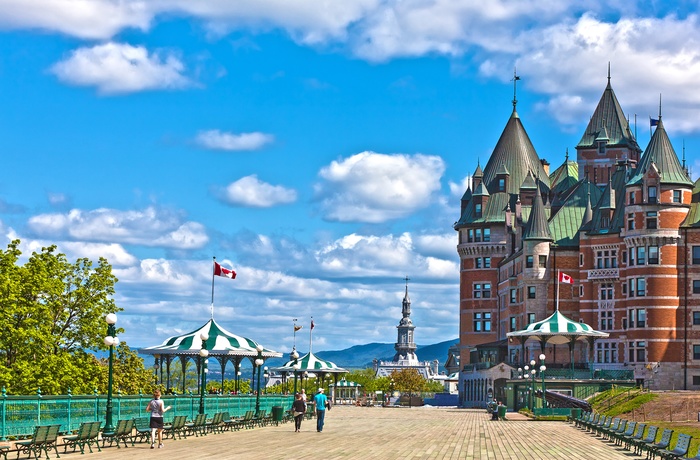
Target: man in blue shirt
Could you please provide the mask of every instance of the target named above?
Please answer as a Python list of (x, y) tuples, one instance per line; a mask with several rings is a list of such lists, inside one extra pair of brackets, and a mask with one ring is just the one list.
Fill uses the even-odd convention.
[(316, 408), (317, 424), (317, 432), (322, 432), (323, 428), (327, 402), (327, 397), (323, 392), (323, 388), (319, 388), (314, 398)]

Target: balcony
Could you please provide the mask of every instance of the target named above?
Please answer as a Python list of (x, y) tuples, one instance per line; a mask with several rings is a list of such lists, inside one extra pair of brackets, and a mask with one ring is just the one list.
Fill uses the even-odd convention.
[(619, 268), (605, 268), (601, 269), (594, 269), (588, 271), (588, 280), (615, 280), (619, 279)]

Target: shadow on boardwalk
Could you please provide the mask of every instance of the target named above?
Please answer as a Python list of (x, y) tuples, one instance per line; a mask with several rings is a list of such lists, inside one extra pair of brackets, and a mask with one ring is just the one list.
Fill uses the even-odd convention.
[[(159, 458), (166, 459), (237, 459), (250, 460), (278, 458), (311, 459), (510, 459), (514, 460), (567, 459), (638, 459), (631, 453), (584, 432), (565, 422), (536, 422), (524, 420), (516, 413), (507, 421), (491, 421), (485, 410), (466, 410), (450, 408), (395, 408), (335, 406), (326, 416), (326, 425), (322, 433), (316, 433), (315, 420), (304, 420), (301, 433), (295, 433), (293, 423), (218, 434), (210, 434), (204, 437), (167, 441), (164, 448), (151, 450), (146, 442), (126, 449), (105, 448), (102, 453), (87, 454), (96, 460)], [(70, 453), (60, 458), (86, 457)]]

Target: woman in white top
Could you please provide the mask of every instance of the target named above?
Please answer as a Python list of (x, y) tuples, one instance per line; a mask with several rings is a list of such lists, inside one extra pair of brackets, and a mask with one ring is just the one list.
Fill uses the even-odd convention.
[(164, 422), (163, 421), (163, 414), (172, 407), (168, 406), (166, 409), (163, 402), (160, 398), (161, 394), (159, 390), (154, 390), (153, 398), (149, 403), (146, 409), (151, 415), (150, 420), (150, 424), (152, 440), (151, 449), (155, 448), (156, 434), (157, 433), (158, 445), (159, 449), (163, 447), (162, 436)]

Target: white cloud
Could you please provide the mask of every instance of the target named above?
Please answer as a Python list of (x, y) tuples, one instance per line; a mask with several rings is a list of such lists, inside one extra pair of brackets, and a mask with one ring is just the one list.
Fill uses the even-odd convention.
[(260, 132), (256, 132), (236, 134), (217, 130), (207, 130), (199, 133), (196, 138), (196, 142), (201, 146), (208, 149), (234, 151), (247, 150), (257, 150), (274, 141), (274, 136)]
[(454, 197), (461, 198), (464, 194), (467, 189), (471, 186), (471, 176), (465, 176), (459, 183), (455, 183), (451, 181), (447, 182), (450, 189), (450, 194)]
[(217, 192), (218, 198), (227, 204), (236, 206), (266, 208), (282, 204), (287, 204), (295, 202), (297, 198), (297, 193), (294, 189), (290, 189), (280, 185), (273, 185), (259, 180), (256, 175), (251, 175), (242, 178), (230, 184), (225, 188)]
[(66, 213), (40, 214), (29, 219), (28, 226), (38, 236), (62, 237), (84, 241), (102, 241), (181, 249), (194, 249), (202, 247), (208, 242), (208, 237), (202, 224), (194, 222), (184, 222), (178, 213), (152, 207), (141, 210), (131, 211), (122, 211), (104, 208), (88, 211), (74, 209)]
[(377, 223), (406, 216), (415, 211), (429, 205), (433, 196), (440, 188), (440, 180), (445, 168), (443, 160), (439, 157), (418, 154), (414, 155), (388, 155), (371, 152), (363, 152), (339, 161), (334, 161), (328, 166), (321, 169), (319, 175), (324, 181), (316, 186), (316, 191), (325, 219), (333, 221), (353, 221)]
[(149, 3), (142, 0), (124, 0), (120, 1), (108, 0), (0, 0), (0, 28), (7, 29), (40, 29), (59, 32), (85, 39), (107, 39), (125, 28), (132, 27), (146, 30), (153, 16), (147, 7)]
[(171, 53), (150, 53), (145, 47), (111, 42), (87, 48), (80, 48), (72, 52), (68, 58), (52, 66), (51, 71), (62, 81), (68, 84), (79, 86), (96, 86), (99, 93), (108, 94), (128, 93), (149, 90), (170, 89), (179, 89), (191, 85), (190, 81), (182, 74), (185, 68), (181, 60)]

